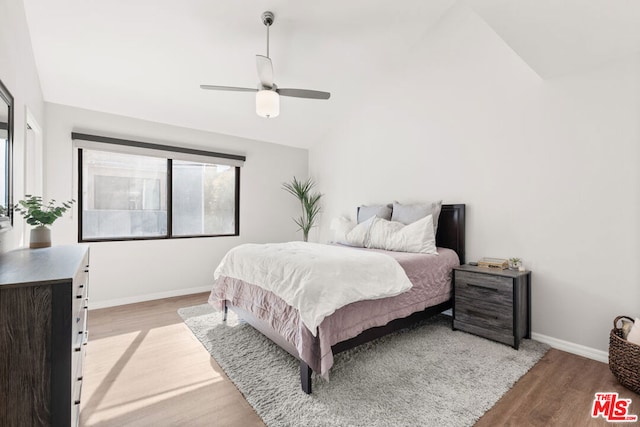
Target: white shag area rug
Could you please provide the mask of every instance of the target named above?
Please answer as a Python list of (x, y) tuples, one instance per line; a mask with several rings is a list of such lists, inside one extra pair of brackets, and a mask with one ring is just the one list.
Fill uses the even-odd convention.
[(267, 426), (364, 426), (368, 427), (409, 426), (471, 426), (504, 395), (546, 352), (549, 346), (532, 340), (523, 340), (519, 350), (459, 331), (452, 331), (450, 318), (440, 315), (412, 327), (336, 355), (328, 382), (313, 374), (313, 395), (307, 395), (300, 389), (299, 362), (230, 311), (227, 322), (222, 322), (222, 313), (216, 312), (207, 304), (177, 310), (186, 324), (236, 385)]

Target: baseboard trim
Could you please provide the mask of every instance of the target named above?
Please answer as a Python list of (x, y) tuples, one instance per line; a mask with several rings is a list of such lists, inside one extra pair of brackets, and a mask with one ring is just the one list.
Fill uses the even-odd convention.
[(532, 333), (532, 339), (549, 345), (554, 348), (591, 359), (608, 364), (608, 352), (603, 351), (592, 348), (541, 334), (536, 333)]
[(90, 305), (90, 309), (99, 309), (142, 302), (160, 299), (186, 295), (205, 292), (209, 292), (211, 289), (211, 286), (197, 287), (150, 294), (100, 301), (91, 300)]

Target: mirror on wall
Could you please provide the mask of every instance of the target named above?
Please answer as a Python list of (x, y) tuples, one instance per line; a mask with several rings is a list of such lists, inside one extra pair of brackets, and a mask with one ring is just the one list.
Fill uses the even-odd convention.
[(0, 232), (10, 230), (12, 223), (13, 213), (11, 208), (12, 202), (12, 149), (13, 131), (14, 127), (13, 122), (13, 97), (4, 84), (0, 80)]

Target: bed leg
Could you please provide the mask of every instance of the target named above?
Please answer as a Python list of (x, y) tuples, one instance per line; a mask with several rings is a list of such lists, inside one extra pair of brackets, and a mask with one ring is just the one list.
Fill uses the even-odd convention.
[(311, 375), (312, 371), (310, 367), (304, 362), (300, 360), (300, 377), (302, 390), (307, 394), (312, 394), (312, 382)]
[(228, 307), (226, 303), (226, 300), (225, 302), (224, 309), (223, 320), (225, 323), (227, 319)]

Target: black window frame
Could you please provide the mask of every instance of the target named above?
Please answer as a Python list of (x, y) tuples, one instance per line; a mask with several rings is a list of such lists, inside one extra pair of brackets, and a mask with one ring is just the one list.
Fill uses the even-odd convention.
[[(173, 157), (164, 157), (167, 161), (167, 234), (162, 236), (133, 236), (129, 237), (83, 238), (83, 151), (87, 148), (77, 147), (78, 173), (77, 177), (78, 187), (78, 243), (85, 243), (128, 241), (162, 240), (177, 239), (223, 237), (232, 237), (240, 235), (240, 183), (241, 167), (229, 165), (235, 169), (235, 196), (234, 210), (235, 216), (234, 221), (235, 229), (233, 234), (215, 234), (173, 235)], [(81, 140), (125, 146), (135, 147), (143, 149), (157, 150), (210, 157), (212, 158), (212, 164), (224, 164), (224, 162), (215, 162), (213, 158), (234, 160), (244, 162), (247, 158), (244, 156), (179, 147), (106, 137), (72, 132), (72, 140)], [(88, 148), (89, 150), (110, 152), (107, 148), (103, 150)], [(142, 151), (139, 155), (145, 155)]]

